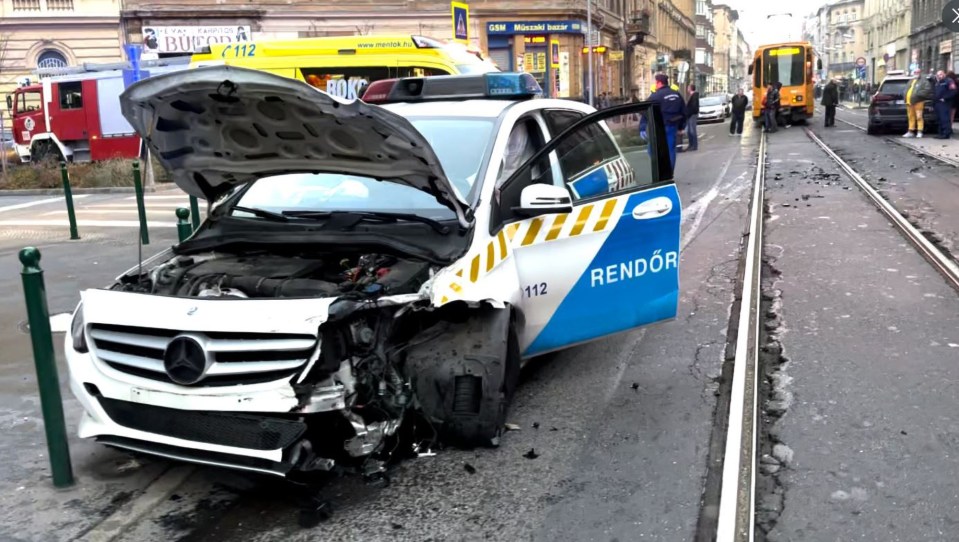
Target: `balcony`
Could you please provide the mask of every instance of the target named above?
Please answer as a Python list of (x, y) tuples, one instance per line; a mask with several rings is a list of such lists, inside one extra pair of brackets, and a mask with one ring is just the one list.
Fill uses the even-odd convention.
[(648, 34), (651, 32), (652, 22), (652, 17), (650, 11), (646, 9), (640, 9), (642, 10), (637, 10), (632, 13), (629, 22), (625, 25), (626, 32), (629, 34), (641, 33)]

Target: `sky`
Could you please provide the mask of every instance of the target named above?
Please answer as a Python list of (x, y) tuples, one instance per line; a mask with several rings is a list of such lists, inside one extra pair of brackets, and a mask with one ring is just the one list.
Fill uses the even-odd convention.
[[(794, 0), (790, 2), (779, 2), (772, 0), (713, 0), (714, 4), (724, 3), (737, 10), (740, 17), (739, 22), (740, 28), (751, 48), (767, 43), (781, 42), (787, 39), (801, 39), (802, 20), (808, 15), (813, 13), (821, 6), (827, 3), (826, 0)], [(767, 19), (770, 14), (774, 17)], [(791, 17), (784, 14), (791, 13)]]

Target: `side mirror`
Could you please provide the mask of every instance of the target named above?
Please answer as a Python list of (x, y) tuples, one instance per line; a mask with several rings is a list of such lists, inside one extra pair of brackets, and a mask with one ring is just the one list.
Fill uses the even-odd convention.
[(8, 111), (13, 109), (13, 99), (12, 95), (7, 95), (6, 98), (6, 103)]
[(528, 217), (558, 213), (567, 213), (572, 212), (572, 197), (566, 188), (549, 184), (532, 184), (523, 189), (520, 196), (520, 206), (512, 208), (515, 213)]
[(822, 70), (822, 61), (821, 59), (817, 59), (817, 70)]
[(753, 74), (753, 63), (751, 63), (748, 68), (748, 74), (751, 75)]

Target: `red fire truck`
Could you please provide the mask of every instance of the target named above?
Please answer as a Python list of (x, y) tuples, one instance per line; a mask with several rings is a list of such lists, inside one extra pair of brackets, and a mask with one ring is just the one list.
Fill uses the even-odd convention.
[[(59, 69), (54, 76), (49, 71), (39, 72), (39, 82), (31, 82), (28, 78), (11, 94), (7, 96), (7, 108), (11, 112), (15, 147), (22, 162), (38, 161), (49, 158), (77, 162), (97, 161), (115, 158), (136, 158), (140, 151), (140, 141), (121, 113), (118, 98), (125, 88), (123, 72), (130, 66), (125, 63), (104, 65), (89, 65)], [(143, 77), (156, 73), (187, 68), (189, 58), (175, 61), (156, 61), (143, 67)]]

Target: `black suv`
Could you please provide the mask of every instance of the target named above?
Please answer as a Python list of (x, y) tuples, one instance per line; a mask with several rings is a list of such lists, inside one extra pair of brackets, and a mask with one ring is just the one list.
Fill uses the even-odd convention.
[[(884, 78), (877, 91), (872, 97), (868, 110), (868, 123), (867, 132), (872, 135), (891, 130), (903, 133), (908, 129), (908, 120), (905, 102), (905, 95), (911, 77), (904, 75), (889, 75)], [(923, 114), (924, 122), (924, 132), (936, 132), (938, 124), (932, 100), (928, 100), (925, 105)]]

